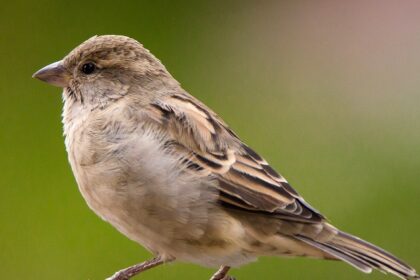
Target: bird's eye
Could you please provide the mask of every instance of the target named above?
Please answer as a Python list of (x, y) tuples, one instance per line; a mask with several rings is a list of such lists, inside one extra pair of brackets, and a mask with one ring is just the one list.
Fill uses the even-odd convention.
[(96, 69), (96, 67), (94, 63), (90, 62), (83, 64), (81, 70), (83, 73), (88, 75), (93, 73)]

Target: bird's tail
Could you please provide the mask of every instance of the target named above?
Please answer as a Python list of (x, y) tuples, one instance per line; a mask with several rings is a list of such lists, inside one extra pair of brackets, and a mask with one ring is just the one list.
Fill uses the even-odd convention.
[(296, 238), (305, 243), (323, 251), (334, 258), (341, 260), (366, 273), (370, 273), (373, 269), (377, 269), (385, 273), (391, 273), (403, 279), (409, 279), (411, 278), (420, 279), (419, 276), (414, 269), (386, 251), (374, 245), (356, 237), (341, 231), (337, 231), (337, 233), (329, 240), (320, 241), (300, 235), (296, 236)]

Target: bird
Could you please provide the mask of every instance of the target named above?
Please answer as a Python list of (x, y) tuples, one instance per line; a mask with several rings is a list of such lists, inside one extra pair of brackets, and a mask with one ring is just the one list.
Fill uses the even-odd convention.
[(217, 114), (182, 88), (180, 84), (157, 58), (137, 40), (121, 35), (102, 35), (91, 37), (67, 54), (64, 58), (37, 71), (33, 77), (52, 85), (62, 88), (63, 106), (62, 118), (68, 159), (79, 189), (89, 208), (127, 237), (141, 245), (153, 254), (154, 258), (117, 271), (108, 280), (126, 280), (153, 267), (175, 261), (187, 262), (216, 269), (210, 280), (222, 280), (235, 279), (229, 275), (230, 268), (242, 266), (264, 256), (283, 257), (306, 257), (342, 261), (365, 273), (370, 273), (373, 269), (392, 274), (402, 279), (420, 279), (416, 270), (390, 253), (370, 243), (336, 228), (318, 210), (313, 207), (261, 156), (241, 140)]

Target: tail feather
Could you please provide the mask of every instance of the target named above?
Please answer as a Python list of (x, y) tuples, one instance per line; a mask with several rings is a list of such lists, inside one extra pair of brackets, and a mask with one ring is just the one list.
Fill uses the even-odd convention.
[(365, 273), (370, 273), (373, 268), (380, 270), (381, 272), (394, 274), (402, 279), (409, 279), (411, 278), (420, 279), (420, 278), (414, 269), (397, 258), (388, 252), (370, 243), (349, 234), (337, 230), (337, 232), (332, 239), (321, 241), (316, 240), (316, 238), (312, 238), (300, 235), (295, 236), (297, 239), (321, 250), (332, 256), (349, 264)]
[(403, 279), (405, 279), (408, 277), (418, 277), (418, 276), (415, 270), (388, 252), (368, 242), (343, 232), (339, 232), (336, 238), (333, 242), (343, 249), (350, 251), (354, 254), (359, 256), (366, 260), (373, 262), (377, 265), (380, 270), (394, 274), (398, 276)]
[[(373, 259), (370, 259), (366, 257), (359, 253), (355, 252), (350, 252), (350, 254), (352, 254), (362, 259), (371, 264), (372, 267), (374, 267), (380, 271), (384, 273), (390, 273), (395, 275), (403, 279), (405, 279), (407, 276), (397, 271), (393, 268), (385, 264)], [(348, 252), (350, 251), (344, 248), (342, 249)]]
[(355, 257), (342, 250), (339, 250), (333, 247), (326, 244), (320, 243), (305, 237), (301, 236), (296, 236), (296, 238), (304, 242), (325, 252), (332, 256), (349, 264), (359, 270), (366, 273), (371, 273), (372, 269), (370, 264), (362, 259), (358, 257)]

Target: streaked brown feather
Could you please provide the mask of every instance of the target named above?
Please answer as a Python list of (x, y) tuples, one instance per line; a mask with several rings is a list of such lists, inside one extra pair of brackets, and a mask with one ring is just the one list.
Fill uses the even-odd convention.
[(266, 161), (237, 137), (219, 117), (203, 104), (191, 96), (177, 93), (157, 102), (152, 103), (153, 119), (165, 128), (179, 145), (177, 152), (186, 159), (189, 169), (199, 173), (203, 176), (211, 176), (219, 182), (220, 200), (224, 205), (248, 211), (261, 212), (275, 216), (296, 221), (311, 222), (318, 222), (324, 219), (322, 215), (307, 204), (287, 182), (284, 178), (277, 173)]
[(178, 155), (182, 157), (187, 169), (201, 176), (209, 176), (217, 181), (220, 194), (219, 199), (221, 205), (242, 212), (244, 211), (262, 215), (269, 215), (274, 218), (283, 220), (282, 227), (286, 233), (289, 227), (289, 234), (298, 240), (322, 251), (326, 254), (325, 258), (339, 259), (346, 262), (360, 270), (369, 273), (374, 268), (391, 273), (403, 279), (411, 277), (418, 277), (415, 270), (405, 264), (387, 252), (369, 243), (337, 230), (325, 222), (325, 218), (315, 209), (310, 206), (289, 184), (286, 180), (273, 169), (265, 160), (249, 147), (244, 144), (212, 111), (188, 95), (182, 96), (178, 94), (153, 105), (153, 119), (170, 132), (172, 137), (171, 144)]

